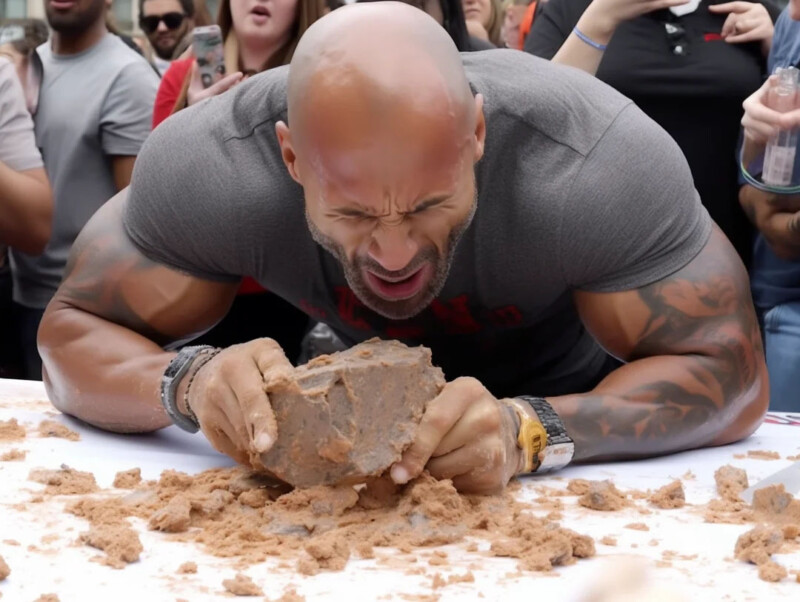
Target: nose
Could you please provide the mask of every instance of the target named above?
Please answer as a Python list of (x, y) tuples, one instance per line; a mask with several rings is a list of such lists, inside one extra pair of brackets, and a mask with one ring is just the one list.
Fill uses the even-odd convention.
[(410, 225), (403, 223), (395, 225), (380, 224), (373, 233), (368, 253), (369, 257), (375, 261), (386, 270), (393, 272), (400, 271), (410, 263), (419, 251), (419, 247), (410, 234)]
[(163, 20), (160, 20), (157, 27), (156, 31), (161, 33), (168, 32), (169, 30)]

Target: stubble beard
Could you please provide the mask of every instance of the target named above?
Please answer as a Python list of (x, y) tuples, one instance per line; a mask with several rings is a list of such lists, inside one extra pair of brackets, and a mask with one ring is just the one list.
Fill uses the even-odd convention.
[(46, 16), (48, 23), (52, 29), (62, 35), (70, 37), (77, 37), (89, 30), (104, 14), (105, 6), (105, 0), (93, 0), (93, 2), (81, 12), (75, 13), (62, 13), (55, 11), (51, 8), (49, 3), (45, 3)]
[[(422, 249), (401, 272), (388, 272), (379, 264), (368, 257), (356, 256), (352, 262), (348, 259), (341, 245), (320, 231), (306, 211), (306, 220), (313, 240), (338, 260), (342, 267), (348, 285), (359, 300), (371, 310), (391, 320), (405, 320), (418, 314), (430, 305), (440, 294), (447, 280), (459, 241), (472, 223), (477, 207), (476, 197), (466, 218), (452, 229), (449, 235), (444, 257), (433, 245)], [(390, 301), (378, 296), (365, 281), (364, 272), (369, 271), (380, 277), (389, 276), (396, 279), (412, 275), (428, 262), (433, 267), (433, 275), (421, 291), (409, 299)]]

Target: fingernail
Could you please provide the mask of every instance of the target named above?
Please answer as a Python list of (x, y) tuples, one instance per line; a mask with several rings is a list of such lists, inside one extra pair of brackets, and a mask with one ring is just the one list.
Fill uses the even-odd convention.
[(256, 437), (255, 443), (257, 450), (262, 453), (269, 450), (272, 446), (274, 441), (272, 437), (265, 433), (261, 433)]
[(397, 464), (392, 467), (390, 474), (393, 481), (397, 484), (405, 484), (409, 481), (409, 476), (408, 472), (405, 468)]

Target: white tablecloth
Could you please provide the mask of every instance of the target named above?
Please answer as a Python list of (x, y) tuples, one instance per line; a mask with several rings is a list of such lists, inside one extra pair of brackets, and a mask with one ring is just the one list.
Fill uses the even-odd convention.
[[(717, 467), (729, 463), (746, 469), (752, 483), (789, 464), (785, 457), (800, 454), (800, 415), (774, 415), (748, 440), (722, 448), (701, 450), (636, 462), (570, 467), (556, 475), (525, 479), (521, 497), (536, 497), (537, 485), (563, 488), (567, 478), (612, 479), (619, 488), (655, 489), (691, 471), (697, 478), (684, 480), (688, 505), (683, 510), (655, 511), (644, 518), (634, 509), (611, 513), (587, 511), (567, 498), (562, 525), (598, 539), (609, 534), (619, 540), (616, 548), (597, 543), (597, 557), (545, 574), (508, 575), (517, 572), (515, 560), (479, 557), (480, 570), (473, 570), (475, 581), (431, 590), (432, 574), (460, 574), (477, 559), (456, 545), (446, 547), (453, 568), (430, 567), (425, 575), (411, 575), (371, 560), (351, 559), (346, 570), (305, 577), (268, 561), (245, 571), (274, 600), (291, 585), (308, 600), (407, 600), (434, 594), (446, 599), (579, 601), (600, 573), (609, 570), (609, 562), (626, 562), (635, 555), (652, 567), (651, 579), (684, 596), (687, 601), (748, 600), (800, 600), (800, 585), (792, 576), (777, 585), (758, 580), (756, 567), (732, 560), (736, 538), (752, 525), (705, 524), (700, 506), (715, 496), (713, 474)], [(88, 560), (98, 552), (74, 543), (88, 524), (62, 511), (64, 498), (28, 506), (24, 512), (11, 506), (29, 500), (41, 486), (28, 480), (29, 471), (34, 467), (58, 468), (63, 462), (78, 470), (92, 471), (101, 487), (110, 487), (116, 472), (139, 466), (145, 479), (155, 479), (166, 467), (191, 473), (231, 464), (230, 460), (214, 451), (201, 436), (191, 436), (173, 427), (151, 435), (124, 436), (101, 432), (55, 412), (46, 399), (42, 384), (0, 380), (0, 420), (15, 418), (28, 427), (29, 437), (17, 443), (0, 442), (0, 454), (14, 447), (29, 451), (25, 462), (0, 462), (0, 550), (13, 572), (0, 586), (3, 602), (31, 602), (44, 593), (57, 593), (62, 602), (94, 600), (174, 602), (178, 597), (193, 601), (226, 599), (221, 582), (235, 575), (234, 561), (209, 556), (193, 545), (169, 541), (134, 520), (144, 548), (140, 561), (118, 571)], [(31, 432), (45, 418), (57, 419), (82, 435), (79, 442), (37, 437)], [(754, 449), (780, 452), (781, 461), (733, 458)], [(800, 570), (800, 551), (774, 557), (789, 570)], [(673, 559), (671, 568), (656, 566), (668, 549), (696, 560)], [(190, 559), (200, 567), (196, 575), (176, 576), (177, 566)], [(649, 532), (626, 529), (625, 524), (644, 521), (651, 527)], [(22, 545), (8, 545), (7, 540), (15, 540)]]

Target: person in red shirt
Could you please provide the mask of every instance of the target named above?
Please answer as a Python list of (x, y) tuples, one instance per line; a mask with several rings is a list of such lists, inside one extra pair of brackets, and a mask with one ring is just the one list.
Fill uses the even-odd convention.
[[(156, 98), (153, 114), (153, 129), (177, 111), (227, 91), (245, 78), (262, 71), (289, 63), (298, 41), (307, 28), (324, 15), (324, 0), (274, 0), (268, 4), (261, 0), (221, 0), (217, 19), (223, 34), (226, 75), (208, 88), (203, 88), (194, 56), (173, 61), (163, 77)], [(245, 278), (229, 313), (217, 326), (198, 339), (198, 343), (220, 346), (227, 346), (266, 336), (277, 340), (291, 358), (299, 357), (302, 338), (308, 326), (308, 319), (304, 313), (267, 291), (251, 278)]]

